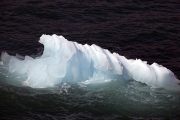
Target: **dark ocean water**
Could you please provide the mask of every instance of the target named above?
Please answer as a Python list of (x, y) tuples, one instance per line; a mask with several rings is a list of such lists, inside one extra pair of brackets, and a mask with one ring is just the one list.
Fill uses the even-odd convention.
[[(173, 71), (179, 80), (180, 78), (180, 29), (180, 2), (177, 0), (123, 0), (119, 1), (113, 0), (100, 1), (92, 0), (88, 2), (67, 0), (57, 1), (47, 1), (41, 2), (37, 0), (5, 0), (0, 2), (0, 52), (5, 51), (13, 55), (17, 53), (21, 55), (36, 55), (41, 53), (43, 49), (42, 45), (38, 43), (39, 37), (43, 34), (53, 34), (62, 35), (67, 39), (71, 41), (76, 41), (82, 44), (96, 44), (112, 52), (116, 52), (130, 59), (134, 59), (138, 58), (151, 64), (155, 62), (164, 66)], [(144, 84), (133, 81), (112, 81), (107, 83), (97, 84), (90, 84), (85, 86), (77, 84), (64, 84), (51, 88), (36, 89), (24, 86), (20, 86), (16, 85), (17, 77), (13, 82), (6, 77), (7, 72), (3, 74), (0, 70), (0, 118), (3, 119), (146, 119), (150, 118), (169, 119), (176, 119), (180, 118), (180, 95), (176, 93), (172, 93), (162, 89), (154, 89)]]

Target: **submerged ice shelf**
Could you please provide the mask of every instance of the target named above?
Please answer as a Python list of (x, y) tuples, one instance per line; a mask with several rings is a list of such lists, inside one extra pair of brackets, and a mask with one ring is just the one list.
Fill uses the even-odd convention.
[(44, 45), (44, 50), (42, 56), (34, 58), (27, 56), (23, 57), (18, 55), (12, 56), (5, 52), (1, 53), (1, 66), (7, 66), (10, 72), (15, 73), (19, 75), (26, 75), (27, 79), (24, 80), (24, 84), (34, 88), (53, 86), (59, 84), (63, 81), (64, 82), (68, 82), (75, 83), (84, 81), (89, 80), (99, 81), (112, 79), (123, 80), (135, 80), (146, 84), (153, 87), (169, 89), (180, 90), (179, 81), (170, 70), (156, 63), (149, 65), (145, 62), (139, 59), (133, 60), (129, 60), (122, 56), (116, 53), (112, 53), (107, 50), (100, 47), (96, 45), (86, 45), (88, 44), (83, 45), (76, 42), (72, 42), (67, 40), (62, 36), (58, 36), (54, 34), (53, 36), (47, 35), (41, 35), (39, 42)]

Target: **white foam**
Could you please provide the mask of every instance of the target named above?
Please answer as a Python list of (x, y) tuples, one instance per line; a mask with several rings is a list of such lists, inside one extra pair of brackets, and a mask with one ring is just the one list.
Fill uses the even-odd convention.
[(145, 62), (139, 59), (133, 60), (129, 60), (124, 57), (116, 53), (112, 53), (107, 50), (100, 47), (96, 45), (82, 45), (78, 43), (69, 41), (62, 36), (52, 35), (53, 36), (47, 35), (41, 35), (39, 42), (44, 45), (44, 50), (42, 56), (37, 57), (32, 59), (29, 55), (24, 57), (19, 55), (14, 56), (10, 56), (8, 53), (4, 52), (1, 55), (1, 60), (0, 65), (5, 65), (9, 67), (9, 72), (14, 72), (18, 74), (26, 74), (27, 78), (23, 83), (27, 85), (33, 87), (45, 87), (57, 85), (63, 81), (66, 82), (76, 83), (93, 79), (97, 81), (113, 79), (122, 80), (130, 80), (134, 79), (135, 80), (146, 84), (153, 87), (159, 87), (169, 89), (176, 89), (180, 90), (179, 84), (180, 82), (174, 75), (171, 71), (164, 67), (155, 63), (149, 65)]

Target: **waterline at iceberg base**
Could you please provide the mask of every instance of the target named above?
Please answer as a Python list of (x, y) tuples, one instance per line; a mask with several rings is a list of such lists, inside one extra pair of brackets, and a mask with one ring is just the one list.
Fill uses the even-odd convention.
[(156, 63), (149, 65), (145, 62), (139, 59), (133, 60), (134, 59), (129, 60), (122, 56), (116, 53), (112, 53), (106, 49), (104, 49), (94, 44), (92, 45), (84, 45), (74, 42), (69, 41), (62, 36), (58, 36), (54, 34), (55, 35), (41, 35), (39, 42), (44, 45), (44, 50), (42, 55), (35, 58), (28, 56), (21, 56), (17, 54), (16, 56), (12, 56), (5, 52), (1, 53), (1, 66), (6, 67), (10, 73), (15, 74), (19, 76), (24, 76), (22, 81), (23, 85), (29, 86), (33, 88), (42, 88), (49, 87), (57, 85), (61, 83), (94, 83), (105, 82), (111, 80), (134, 80), (139, 82), (144, 83), (154, 88), (164, 88), (170, 90), (180, 91), (180, 82), (175, 76), (172, 71)]
[(5, 119), (13, 118), (14, 119), (40, 119), (117, 119), (179, 119), (180, 104), (179, 102), (180, 98), (179, 81), (170, 70), (156, 63), (149, 65), (145, 62), (139, 59), (133, 60), (129, 60), (124, 57), (119, 55), (116, 53), (112, 53), (105, 49), (103, 49), (96, 45), (82, 45), (75, 42), (67, 41), (64, 37), (55, 35), (42, 35), (39, 42), (44, 45), (44, 50), (42, 55), (25, 56), (15, 55), (17, 56), (12, 56), (5, 52), (2, 52), (0, 64), (0, 81), (1, 95), (2, 99), (0, 99), (1, 106), (0, 113), (0, 118)]

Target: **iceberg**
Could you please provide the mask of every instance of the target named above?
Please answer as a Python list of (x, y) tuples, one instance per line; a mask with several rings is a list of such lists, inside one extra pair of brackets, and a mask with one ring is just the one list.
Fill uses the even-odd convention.
[(146, 62), (139, 59), (133, 60), (131, 59), (129, 60), (122, 56), (116, 53), (112, 53), (106, 49), (104, 49), (94, 44), (90, 45), (86, 44), (84, 45), (74, 42), (69, 41), (62, 36), (58, 36), (54, 34), (55, 35), (41, 35), (39, 42), (44, 45), (44, 50), (42, 55), (35, 58), (28, 56), (21, 56), (17, 54), (16, 56), (12, 56), (5, 52), (2, 52), (1, 57), (1, 66), (7, 66), (11, 73), (15, 73), (19, 75), (25, 75), (28, 77), (24, 80), (24, 84), (31, 87), (36, 88), (53, 86), (62, 83), (60, 82), (65, 82), (76, 83), (85, 81), (92, 80), (96, 81), (113, 79), (120, 80), (133, 80), (144, 83), (150, 86), (157, 88), (173, 89), (180, 90), (180, 85), (179, 87), (180, 82), (175, 76), (172, 71), (156, 63), (150, 65)]

